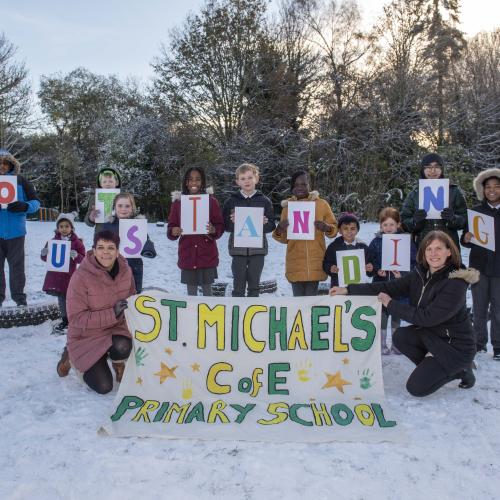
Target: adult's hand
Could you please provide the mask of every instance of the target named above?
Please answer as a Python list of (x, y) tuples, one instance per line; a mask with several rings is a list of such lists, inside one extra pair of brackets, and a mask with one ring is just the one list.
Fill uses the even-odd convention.
[(413, 219), (414, 219), (415, 224), (417, 224), (424, 221), (426, 219), (427, 215), (427, 211), (426, 211), (423, 209), (419, 209), (415, 211)]
[(392, 299), (391, 298), (389, 295), (383, 292), (380, 292), (377, 297), (379, 302), (380, 302), (384, 305), (383, 306), (387, 307), (387, 306)]
[(443, 211), (441, 211), (441, 218), (447, 222), (451, 222), (455, 216), (454, 212), (450, 207), (443, 209)]
[(128, 304), (126, 299), (121, 299), (114, 305), (113, 310), (114, 308), (115, 317), (118, 318), (120, 317), (125, 309), (128, 308)]
[(21, 201), (16, 201), (7, 205), (7, 209), (9, 212), (18, 213), (28, 212), (29, 207), (28, 203)]
[(331, 296), (342, 295), (347, 295), (348, 293), (348, 291), (346, 287), (332, 287), (329, 292), (330, 297)]

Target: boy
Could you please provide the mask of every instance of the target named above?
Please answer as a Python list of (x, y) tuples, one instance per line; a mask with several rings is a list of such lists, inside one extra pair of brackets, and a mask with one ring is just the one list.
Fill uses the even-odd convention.
[[(364, 243), (356, 239), (358, 233), (360, 228), (359, 220), (353, 213), (344, 213), (339, 216), (338, 223), (339, 235), (327, 248), (323, 262), (323, 269), (331, 278), (331, 287), (338, 286), (338, 272), (336, 251), (363, 249), (365, 254), (365, 262), (367, 262), (367, 256), (368, 246)], [(367, 273), (373, 272), (373, 264), (366, 264), (365, 269)]]
[(6, 286), (4, 272), (4, 264), (6, 258), (9, 266), (9, 281), (11, 296), (18, 306), (26, 306), (27, 304), (24, 288), (26, 279), (24, 263), (25, 257), (24, 248), (26, 229), (26, 214), (36, 213), (41, 205), (37, 197), (33, 185), (20, 175), (20, 164), (10, 152), (4, 149), (0, 149), (0, 175), (17, 175), (17, 200), (0, 209), (0, 307), (5, 299), (5, 290)]
[[(500, 252), (490, 250), (470, 243), (473, 234), (470, 232), (467, 224), (461, 239), (463, 246), (470, 248), (469, 266), (480, 271), (480, 281), (471, 287), (473, 303), (473, 323), (476, 339), (476, 348), (478, 353), (487, 352), (488, 333), (487, 329), (488, 313), (489, 307), (491, 315), (490, 336), (493, 349), (493, 359), (500, 361)], [(471, 209), (494, 218), (495, 236), (495, 244), (497, 248), (500, 243), (500, 168), (491, 168), (480, 173), (474, 180), (473, 185), (480, 203)]]
[[(232, 257), (233, 287), (232, 297), (244, 297), (248, 282), (248, 297), (258, 297), (260, 279), (264, 264), (264, 258), (268, 251), (268, 244), (265, 234), (273, 231), (275, 227), (273, 207), (270, 199), (255, 189), (259, 179), (259, 168), (251, 163), (244, 163), (235, 170), (236, 183), (240, 189), (232, 194), (230, 198), (224, 204), (223, 211), (225, 230), (230, 233), (228, 244), (229, 253)], [(255, 248), (234, 247), (234, 221), (235, 207), (264, 207), (264, 213), (263, 225), (264, 227), (263, 248)]]

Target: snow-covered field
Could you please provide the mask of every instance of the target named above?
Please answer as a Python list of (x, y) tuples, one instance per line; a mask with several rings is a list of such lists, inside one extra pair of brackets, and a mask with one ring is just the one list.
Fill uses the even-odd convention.
[[(95, 431), (109, 416), (114, 393), (102, 397), (87, 389), (73, 373), (61, 380), (54, 370), (66, 338), (50, 336), (51, 325), (46, 323), (39, 326), (0, 330), (0, 499), (118, 499), (141, 498), (200, 499), (204, 498), (231, 499), (247, 498), (320, 499), (495, 499), (500, 497), (500, 363), (492, 361), (491, 353), (480, 356), (476, 387), (470, 390), (458, 390), (455, 383), (424, 399), (412, 398), (405, 390), (405, 381), (413, 367), (403, 356), (388, 356), (383, 359), (386, 394), (392, 413), (405, 428), (409, 440), (401, 444), (330, 443), (326, 444), (287, 444), (101, 437)], [(185, 292), (176, 263), (177, 245), (166, 238), (164, 229), (150, 225), (150, 235), (156, 246), (159, 256), (153, 260), (145, 259), (145, 286), (156, 286), (177, 292)], [(51, 237), (53, 223), (29, 222), (26, 242), (28, 303), (48, 300), (41, 290), (45, 271), (38, 254), (45, 241)], [(284, 276), (285, 246), (271, 241), (263, 277), (278, 279), (278, 295), (291, 295), (291, 288)], [(221, 257), (218, 280), (231, 282), (230, 262), (225, 235), (219, 242)], [(91, 246), (93, 230), (80, 223), (76, 227), (87, 248)], [(359, 237), (368, 243), (378, 225), (364, 223)]]

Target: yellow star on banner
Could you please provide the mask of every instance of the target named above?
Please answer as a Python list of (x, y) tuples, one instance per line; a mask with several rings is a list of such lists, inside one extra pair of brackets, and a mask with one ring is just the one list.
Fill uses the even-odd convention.
[(172, 351), (173, 353), (172, 349), (168, 348), (165, 348), (164, 350), (168, 355), (172, 355)]
[(136, 384), (141, 385), (142, 385), (143, 381), (141, 377), (138, 377), (136, 381)]
[(325, 372), (326, 378), (327, 376), (327, 381), (323, 387), (321, 388), (323, 389), (333, 387), (337, 388), (341, 393), (344, 393), (344, 389), (343, 386), (346, 385), (352, 385), (352, 383), (342, 379), (340, 372), (341, 371), (338, 371), (333, 375)]
[(160, 362), (161, 366), (161, 368), (159, 372), (153, 374), (160, 377), (160, 384), (162, 384), (166, 379), (170, 377), (172, 378), (176, 378), (175, 371), (177, 368), (177, 366), (170, 368), (165, 364), (162, 362)]
[(191, 365), (192, 371), (195, 372), (199, 372), (200, 370), (200, 365), (197, 363), (195, 363)]
[(348, 363), (350, 362), (348, 358), (343, 358), (342, 361), (342, 363), (346, 365), (346, 364), (350, 364)]

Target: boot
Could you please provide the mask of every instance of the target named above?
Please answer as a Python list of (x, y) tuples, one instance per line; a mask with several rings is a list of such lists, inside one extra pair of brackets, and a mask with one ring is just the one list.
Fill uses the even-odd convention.
[(54, 327), (52, 333), (56, 335), (62, 335), (67, 333), (68, 321), (67, 317), (63, 317), (60, 323), (55, 326)]
[(381, 332), (381, 349), (382, 355), (389, 355), (391, 352), (388, 346), (387, 345), (387, 331), (386, 329), (382, 329)]
[(63, 351), (60, 359), (57, 365), (57, 372), (60, 377), (65, 377), (68, 375), (71, 368), (71, 365), (68, 352), (66, 346)]
[(459, 388), (466, 389), (472, 388), (475, 384), (476, 380), (474, 373), (473, 374), (472, 364), (468, 368), (464, 370), (460, 373), (458, 378), (461, 378), (461, 381), (459, 385)]
[(115, 378), (117, 383), (121, 383), (123, 375), (125, 368), (125, 361), (127, 360), (119, 360), (117, 361), (112, 361), (112, 366), (115, 372)]

